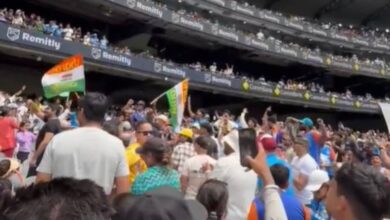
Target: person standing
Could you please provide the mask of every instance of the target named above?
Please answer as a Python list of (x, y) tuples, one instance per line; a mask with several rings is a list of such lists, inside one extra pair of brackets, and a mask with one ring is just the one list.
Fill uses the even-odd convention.
[(227, 156), (218, 160), (210, 176), (210, 179), (216, 179), (225, 182), (227, 185), (229, 193), (228, 208), (226, 219), (239, 220), (245, 220), (256, 191), (257, 174), (251, 170), (249, 171), (240, 164), (239, 145), (239, 136), (237, 130), (233, 130), (227, 135), (223, 137), (222, 142), (224, 145), (224, 152)]
[(34, 135), (30, 130), (29, 132), (30, 124), (27, 120), (27, 122), (21, 122), (20, 126), (20, 130), (17, 132), (16, 137), (17, 143), (19, 147), (17, 155), (17, 159), (22, 163), (26, 160), (27, 160), (30, 153), (32, 149), (32, 146), (36, 140), (36, 135)]
[[(290, 173), (288, 168), (280, 164), (276, 164), (272, 166), (271, 165), (270, 170), (273, 177), (276, 185), (280, 188), (280, 196), (287, 215), (288, 220), (310, 220), (310, 212), (308, 208), (302, 205), (302, 204), (296, 197), (289, 194), (285, 191), (289, 185), (289, 173)], [(264, 203), (260, 197), (256, 197), (252, 204), (248, 215), (247, 220), (263, 220), (265, 215), (265, 207)]]
[(199, 187), (207, 180), (209, 175), (216, 163), (216, 160), (211, 157), (207, 154), (212, 146), (212, 139), (208, 137), (204, 136), (199, 136), (195, 141), (194, 146), (196, 155), (188, 159), (184, 164), (184, 166), (181, 172), (181, 187), (182, 191), (185, 195), (185, 199), (195, 199), (198, 192)]
[(147, 122), (138, 122), (138, 123), (135, 127), (135, 133), (136, 143), (134, 143), (127, 147), (126, 152), (127, 165), (128, 165), (130, 171), (129, 178), (129, 182), (130, 186), (132, 185), (137, 175), (146, 171), (147, 170), (147, 166), (141, 157), (137, 152), (138, 148), (140, 148), (146, 141), (148, 137), (152, 136), (153, 130), (153, 128), (151, 124)]
[(142, 147), (138, 148), (137, 151), (145, 162), (148, 167), (147, 171), (137, 176), (131, 188), (131, 193), (134, 195), (141, 195), (145, 193), (156, 189), (165, 186), (174, 188), (180, 191), (180, 179), (179, 174), (176, 170), (169, 168), (170, 160), (171, 150), (167, 143), (163, 140), (159, 138), (152, 137), (147, 139), (147, 140)]
[(310, 206), (311, 201), (313, 198), (313, 193), (306, 188), (308, 181), (309, 175), (318, 168), (316, 161), (309, 155), (308, 150), (308, 142), (305, 138), (297, 137), (294, 141), (294, 150), (296, 154), (291, 163), (293, 180), (295, 194), (300, 201), (305, 205)]
[(37, 172), (36, 173), (36, 168), (40, 163), (42, 159), (44, 153), (47, 146), (54, 136), (62, 131), (61, 126), (60, 120), (58, 118), (59, 109), (58, 105), (54, 104), (48, 104), (50, 105), (43, 110), (45, 124), (39, 132), (37, 138), (36, 142), (35, 149), (29, 163), (30, 165), (27, 177), (36, 176)]
[(192, 142), (193, 135), (193, 131), (190, 129), (182, 129), (179, 133), (179, 144), (175, 147), (174, 148), (172, 156), (172, 162), (173, 168), (181, 172), (183, 168), (185, 161), (190, 158), (194, 156), (195, 154), (194, 148)]
[(12, 157), (16, 146), (16, 142), (15, 131), (18, 127), (18, 126), (15, 120), (8, 116), (9, 110), (7, 107), (3, 106), (0, 110), (0, 147), (1, 153), (2, 153), (7, 157)]
[(109, 196), (112, 192), (115, 195), (126, 192), (130, 189), (128, 180), (129, 170), (126, 163), (125, 153), (125, 149), (121, 140), (109, 134), (102, 129), (102, 124), (106, 112), (108, 108), (108, 101), (107, 97), (99, 93), (88, 93), (79, 100), (77, 116), (81, 127), (61, 133), (55, 136), (47, 147), (43, 158), (37, 169), (38, 171), (37, 182), (46, 182), (58, 177), (72, 177), (78, 179), (88, 179), (93, 181), (100, 186), (104, 188), (105, 193)]

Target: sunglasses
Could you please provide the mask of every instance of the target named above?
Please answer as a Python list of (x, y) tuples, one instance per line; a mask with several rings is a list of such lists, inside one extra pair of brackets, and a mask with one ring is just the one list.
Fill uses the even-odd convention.
[(137, 131), (137, 133), (144, 135), (142, 136), (147, 136), (151, 135), (153, 131)]

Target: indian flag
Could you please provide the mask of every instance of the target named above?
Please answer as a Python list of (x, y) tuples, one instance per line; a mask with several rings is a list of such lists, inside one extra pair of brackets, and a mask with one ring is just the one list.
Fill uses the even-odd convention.
[(42, 84), (44, 92), (45, 98), (51, 98), (57, 96), (66, 92), (85, 92), (85, 80), (83, 58), (81, 55), (76, 55), (66, 59), (62, 61), (58, 64), (45, 73), (42, 79)]
[(170, 117), (171, 126), (175, 129), (176, 132), (179, 132), (183, 117), (185, 106), (187, 99), (188, 94), (189, 80), (187, 79), (183, 81), (176, 85), (165, 93), (168, 100)]

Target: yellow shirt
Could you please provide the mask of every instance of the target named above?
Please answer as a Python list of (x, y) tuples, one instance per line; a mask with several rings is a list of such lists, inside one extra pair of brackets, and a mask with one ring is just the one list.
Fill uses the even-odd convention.
[(140, 156), (136, 151), (140, 146), (140, 144), (136, 143), (132, 144), (126, 149), (126, 156), (127, 164), (129, 168), (130, 171), (129, 178), (130, 185), (132, 185), (137, 175), (146, 171), (147, 170), (147, 166)]

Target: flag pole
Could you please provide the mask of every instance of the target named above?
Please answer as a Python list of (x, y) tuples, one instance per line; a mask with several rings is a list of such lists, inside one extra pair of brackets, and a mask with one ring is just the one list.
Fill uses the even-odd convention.
[(165, 92), (159, 95), (159, 96), (154, 99), (153, 98), (153, 102), (152, 100), (150, 104), (152, 105), (157, 104), (155, 103), (167, 93)]

